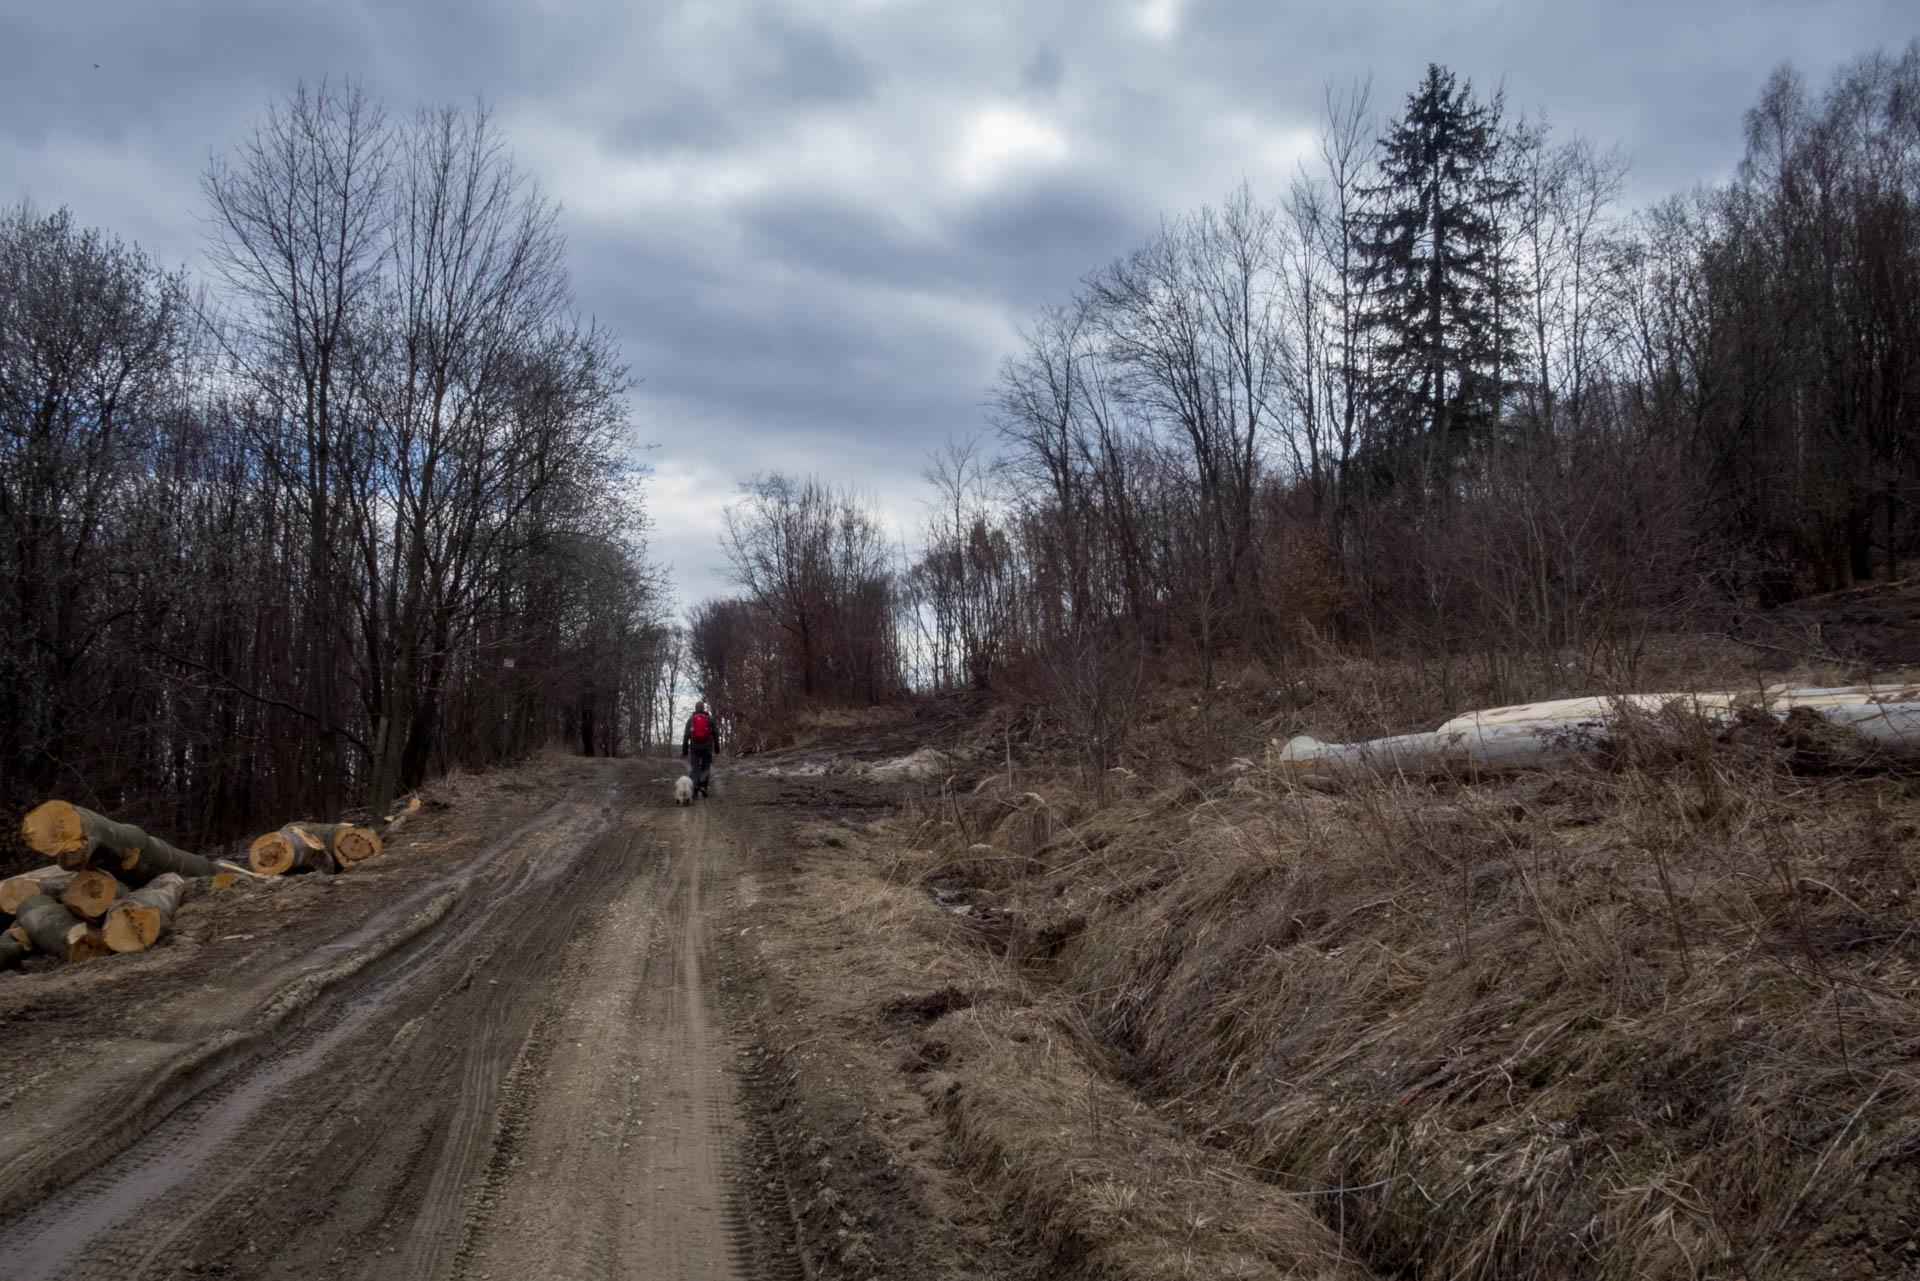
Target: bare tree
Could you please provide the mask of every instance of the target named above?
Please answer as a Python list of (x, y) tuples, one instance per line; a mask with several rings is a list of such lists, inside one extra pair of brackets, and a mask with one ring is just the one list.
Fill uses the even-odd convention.
[(178, 412), (188, 340), (188, 293), (184, 278), (163, 272), (137, 250), (95, 232), (77, 229), (66, 210), (43, 215), (24, 202), (0, 213), (0, 601), (0, 697), (5, 771), (16, 781), (46, 789), (72, 767), (74, 751), (85, 738), (132, 731), (115, 724), (114, 689), (96, 662), (118, 620), (137, 610), (141, 602), (126, 590), (150, 553), (120, 514), (166, 499), (144, 480), (165, 449), (159, 419)]
[(302, 627), (311, 692), (307, 710), (317, 727), (315, 772), (329, 809), (337, 808), (347, 777), (340, 663), (348, 643), (339, 558), (347, 544), (340, 499), (366, 472), (357, 425), (370, 352), (360, 340), (380, 290), (388, 177), (394, 140), (384, 113), (363, 87), (353, 82), (324, 80), (275, 103), (231, 157), (215, 156), (202, 182), (211, 213), (210, 260), (235, 303), (230, 350), (264, 396), (265, 456), (303, 501), (307, 535)]
[(899, 689), (901, 677), (893, 579), (893, 550), (876, 519), (853, 495), (816, 480), (801, 480), (775, 473), (742, 483), (740, 499), (726, 510), (722, 542), (734, 577), (772, 633), (780, 636), (779, 659), (799, 695), (872, 701)]
[[(1211, 689), (1215, 618), (1238, 593), (1244, 577), (1253, 572), (1255, 494), (1260, 481), (1266, 440), (1284, 409), (1290, 352), (1281, 292), (1285, 232), (1272, 211), (1257, 204), (1244, 183), (1219, 207), (1167, 224), (1147, 244), (1095, 276), (1091, 284), (1107, 334), (1106, 352), (1121, 377), (1123, 394), (1181, 442), (1197, 500), (1192, 510), (1194, 553), (1189, 568), (1201, 574), (1189, 617), (1203, 658), (1204, 684)], [(1247, 583), (1248, 596), (1257, 596), (1257, 584)]]

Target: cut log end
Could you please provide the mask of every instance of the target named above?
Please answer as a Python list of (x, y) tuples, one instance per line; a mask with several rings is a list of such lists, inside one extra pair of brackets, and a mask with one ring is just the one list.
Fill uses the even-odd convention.
[(78, 916), (96, 921), (103, 917), (121, 892), (121, 884), (110, 872), (98, 869), (87, 869), (74, 874), (63, 892), (62, 899), (66, 906)]
[(168, 927), (182, 899), (186, 883), (178, 874), (164, 874), (157, 877), (143, 889), (117, 901), (110, 910), (100, 931), (102, 946), (114, 952), (142, 951), (156, 943)]
[(50, 857), (85, 851), (86, 841), (83, 821), (79, 809), (67, 802), (53, 799), (28, 812), (22, 824), (22, 834), (31, 848)]
[(275, 876), (283, 874), (293, 867), (295, 859), (295, 850), (291, 839), (282, 832), (272, 832), (256, 838), (250, 845), (248, 860), (254, 871), (266, 876)]
[(362, 827), (352, 826), (343, 829), (336, 838), (333, 853), (343, 867), (354, 865), (376, 856), (382, 852), (383, 844), (382, 838), (370, 830)]
[(105, 949), (120, 953), (140, 951), (152, 946), (159, 938), (164, 925), (162, 912), (155, 908), (128, 902), (116, 906), (108, 915), (101, 929)]

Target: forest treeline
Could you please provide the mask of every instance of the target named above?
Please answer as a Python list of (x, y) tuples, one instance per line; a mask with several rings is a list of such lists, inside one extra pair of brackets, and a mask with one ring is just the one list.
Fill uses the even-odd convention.
[(1733, 179), (1629, 210), (1626, 158), (1589, 138), (1573, 137), (1434, 66), (1391, 116), (1376, 115), (1367, 84), (1329, 94), (1316, 154), (1274, 204), (1241, 187), (1219, 204), (1179, 216), (1031, 319), (993, 388), (991, 433), (939, 455), (929, 474), (938, 494), (922, 547), (898, 570), (871, 553), (870, 517), (853, 497), (818, 483), (777, 477), (753, 490), (729, 546), (743, 596), (707, 605), (694, 629), (696, 666), (745, 721), (775, 723), (795, 687), (856, 699), (910, 683), (942, 690), (1016, 685), (1068, 712), (1095, 759), (1125, 721), (1144, 670), (1192, 670), (1209, 689), (1228, 663), (1284, 674), (1317, 657), (1357, 652), (1418, 663), (1443, 700), (1510, 699), (1633, 681), (1647, 634), (1696, 618), (1897, 573), (1920, 539), (1920, 45), (1859, 58), (1816, 93), (1790, 68), (1775, 72), (1746, 116), (1746, 152)]
[(281, 99), (202, 175), (212, 271), (203, 279), (164, 269), (120, 240), (24, 202), (0, 214), (0, 741), (9, 804), (64, 795), (194, 841), (387, 800), (447, 766), (498, 761), (556, 737), (607, 752), (665, 733), (677, 636), (636, 532), (643, 528), (625, 435), (627, 376), (612, 336), (576, 313), (554, 206), (514, 162), (484, 104), (393, 115), (353, 83), (324, 82)]
[(1729, 181), (1627, 209), (1625, 159), (1433, 67), (1392, 112), (1376, 112), (1367, 86), (1329, 94), (1317, 154), (1274, 203), (1244, 185), (1216, 205), (1182, 214), (1030, 319), (992, 389), (991, 431), (936, 457), (925, 537), (903, 554), (867, 500), (824, 479), (769, 475), (742, 484), (721, 539), (740, 591), (676, 624), (636, 534), (644, 525), (624, 432), (627, 376), (612, 337), (576, 313), (555, 214), (481, 105), (392, 114), (350, 82), (297, 89), (205, 168), (202, 185), (211, 252), (204, 278), (163, 269), (134, 247), (24, 203), (0, 213), (0, 746), (9, 801), (65, 794), (192, 839), (384, 800), (442, 767), (502, 760), (548, 740), (606, 753), (674, 736), (673, 692), (686, 682), (716, 700), (734, 746), (775, 742), (807, 705), (883, 700), (909, 689), (1020, 689), (1065, 709), (1092, 764), (1117, 743), (1150, 670), (1192, 672), (1204, 687), (1249, 664), (1281, 678), (1332, 655), (1415, 662), (1446, 703), (1632, 683), (1645, 636), (1693, 617), (1897, 573), (1920, 539), (1920, 463), (1910, 442), (1920, 382), (1920, 47), (1860, 58), (1818, 91), (1782, 68), (1746, 114), (1747, 152)]

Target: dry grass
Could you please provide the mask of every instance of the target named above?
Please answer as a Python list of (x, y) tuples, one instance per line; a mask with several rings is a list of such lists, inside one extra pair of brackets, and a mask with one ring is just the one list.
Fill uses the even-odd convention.
[(1149, 1281), (1361, 1279), (1367, 1272), (1306, 1206), (1251, 1176), (1181, 1131), (1180, 1122), (1144, 1105), (1133, 1093), (1089, 1068), (1074, 1035), (1044, 1006), (984, 1008), (979, 1005), (941, 1017), (923, 1037), (947, 1066), (928, 1075), (924, 1091), (935, 1112), (946, 1120), (977, 1181), (1015, 1208), (1063, 1268), (1078, 1276)]
[[(1282, 1191), (1309, 1195), (1324, 1224), (1376, 1272), (1429, 1278), (1791, 1276), (1812, 1273), (1885, 1274), (1914, 1263), (1903, 1251), (1920, 1227), (1920, 938), (1912, 899), (1920, 860), (1920, 785), (1882, 774), (1845, 775), (1843, 747), (1748, 729), (1728, 736), (1625, 735), (1609, 768), (1477, 785), (1382, 783), (1328, 796), (1249, 773), (1091, 808), (1062, 788), (989, 786), (942, 802), (917, 831), (929, 878), (961, 879), (995, 895), (1006, 952), (1071, 1006), (1122, 1074)], [(1039, 1153), (1007, 1158), (1042, 1186), (1061, 1175)], [(1006, 859), (967, 854), (982, 843)]]
[[(1110, 1076), (1108, 1061), (1070, 1002), (1057, 1001), (1006, 953), (997, 922), (935, 905), (923, 887), (938, 865), (934, 855), (899, 842), (897, 819), (875, 840), (833, 824), (804, 825), (796, 833), (801, 851), (791, 880), (753, 908), (766, 959), (811, 1028), (788, 1055), (791, 1062), (859, 1080), (866, 1108), (899, 1118), (888, 1130), (903, 1165), (919, 1163), (930, 1199), (951, 1198), (955, 1213), (982, 1213), (1016, 1229), (1045, 1262), (1035, 1275), (1138, 1281), (1214, 1278), (1364, 1278), (1367, 1272), (1309, 1206), (1225, 1158), (1177, 1111), (1162, 1113)], [(958, 1186), (945, 1192), (919, 1156), (929, 1125), (960, 1166)]]

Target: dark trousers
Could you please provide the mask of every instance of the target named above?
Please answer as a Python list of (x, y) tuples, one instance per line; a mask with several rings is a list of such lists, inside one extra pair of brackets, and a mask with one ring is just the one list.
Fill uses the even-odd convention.
[(705, 794), (709, 788), (713, 753), (710, 749), (693, 748), (690, 753), (691, 761), (690, 773), (696, 793)]

